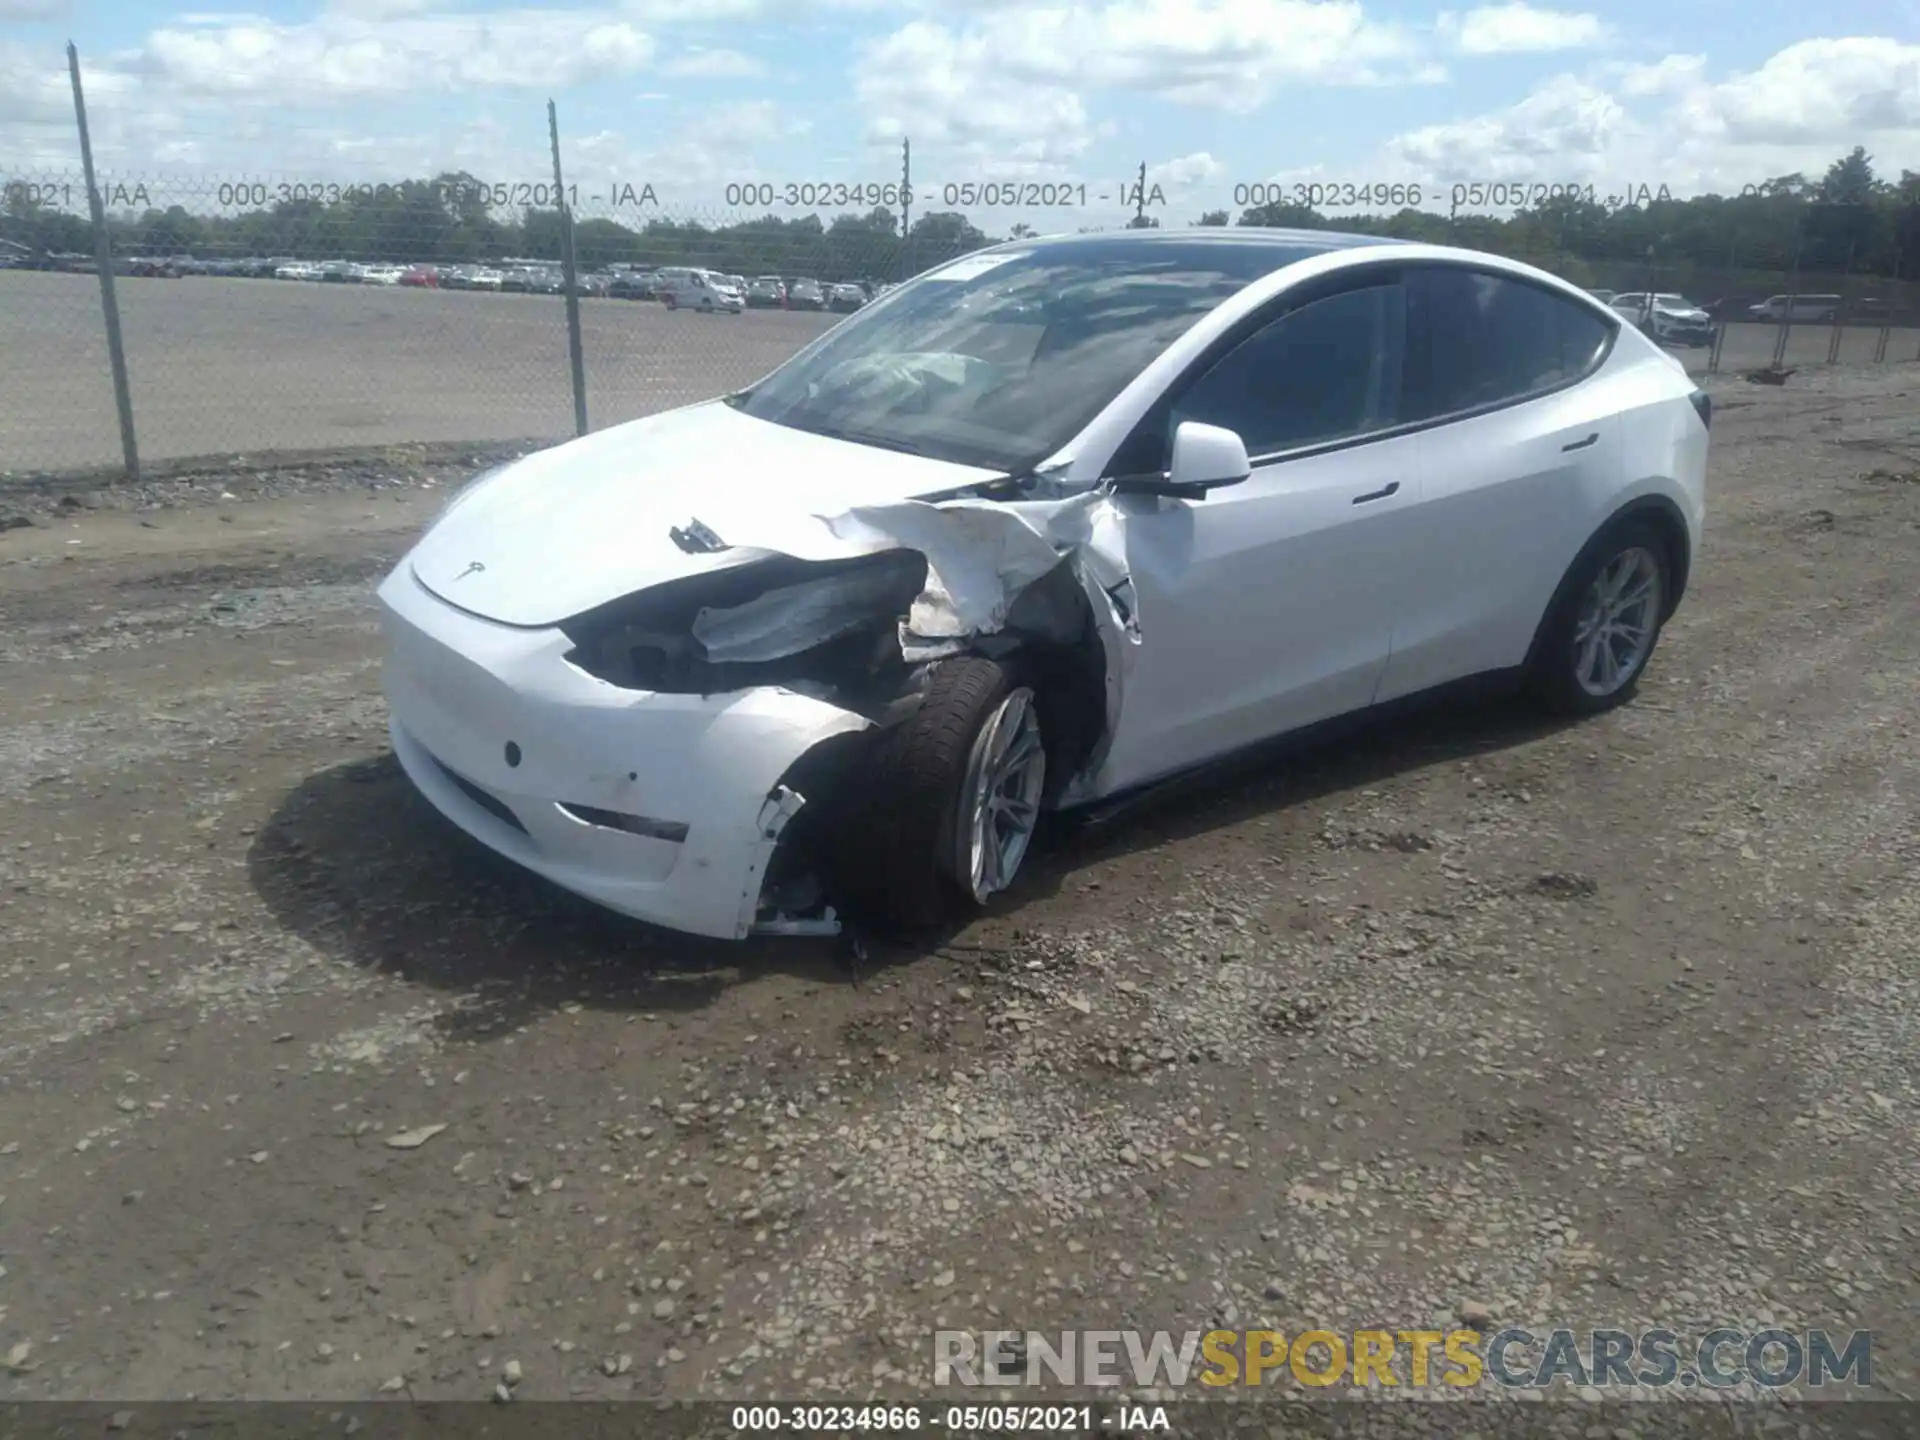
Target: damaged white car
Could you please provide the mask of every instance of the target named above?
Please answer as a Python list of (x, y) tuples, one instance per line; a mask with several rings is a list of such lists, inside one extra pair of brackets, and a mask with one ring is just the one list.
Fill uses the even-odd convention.
[(618, 911), (705, 936), (833, 931), (843, 914), (917, 927), (958, 915), (1015, 881), (1041, 811), (1102, 801), (1271, 738), (1472, 676), (1513, 676), (1562, 709), (1596, 712), (1628, 696), (1685, 587), (1703, 517), (1709, 405), (1678, 364), (1589, 294), (1526, 265), (1472, 252), (1335, 234), (1242, 229), (1083, 235), (1005, 245), (962, 258), (888, 293), (740, 393), (602, 431), (512, 463), (465, 489), (381, 587), (392, 742), (408, 776), (446, 817), (524, 867)]

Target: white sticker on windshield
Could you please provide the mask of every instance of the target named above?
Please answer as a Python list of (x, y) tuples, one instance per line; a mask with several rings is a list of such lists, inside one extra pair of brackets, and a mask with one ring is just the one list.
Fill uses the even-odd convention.
[(963, 281), (972, 279), (1010, 261), (1023, 258), (1032, 252), (1012, 252), (1008, 253), (985, 253), (962, 258), (936, 272), (921, 278), (932, 281)]

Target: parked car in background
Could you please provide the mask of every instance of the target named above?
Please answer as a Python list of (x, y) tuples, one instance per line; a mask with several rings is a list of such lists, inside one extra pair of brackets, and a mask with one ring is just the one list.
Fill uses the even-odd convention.
[(1849, 303), (1843, 312), (1848, 320), (1866, 323), (1883, 323), (1891, 320), (1894, 312), (1893, 302), (1883, 297), (1870, 296), (1857, 299)]
[(1662, 344), (1701, 347), (1712, 345), (1715, 327), (1712, 318), (1700, 307), (1683, 296), (1673, 293), (1628, 292), (1614, 296), (1611, 307), (1631, 319), (1640, 330)]
[(319, 266), (310, 262), (294, 260), (277, 265), (274, 274), (275, 278), (300, 281), (316, 280), (319, 275)]
[(396, 264), (375, 264), (364, 267), (363, 278), (364, 283), (390, 286), (399, 284), (405, 272), (404, 267)]
[(747, 289), (746, 299), (749, 307), (758, 308), (780, 308), (785, 306), (787, 299), (787, 288), (779, 276), (762, 276), (754, 279)]
[(655, 297), (658, 278), (653, 272), (628, 270), (613, 274), (609, 279), (607, 293), (610, 297), (632, 300), (647, 300)]
[(440, 284), (440, 274), (436, 267), (429, 265), (416, 265), (403, 270), (397, 283), (403, 286), (429, 288), (438, 288)]
[(577, 275), (576, 279), (579, 295), (590, 297), (605, 297), (609, 292), (611, 277), (604, 272), (594, 272)]
[(824, 289), (816, 280), (802, 278), (793, 280), (787, 288), (787, 304), (789, 309), (816, 311), (826, 309), (827, 299)]
[(1751, 320), (1751, 310), (1761, 297), (1749, 295), (1731, 295), (1705, 302), (1701, 307), (1714, 321), (1722, 323), (1739, 323)]
[(1752, 307), (1750, 314), (1753, 319), (1765, 322), (1830, 323), (1838, 316), (1844, 301), (1839, 294), (1797, 294), (1793, 295), (1775, 295)]
[(745, 308), (745, 294), (731, 286), (724, 277), (708, 270), (676, 267), (660, 271), (660, 296), (667, 309), (692, 309), (710, 313), (741, 313)]
[(860, 310), (867, 302), (867, 296), (859, 285), (851, 283), (840, 283), (832, 286), (828, 294), (828, 309), (838, 312), (850, 312)]

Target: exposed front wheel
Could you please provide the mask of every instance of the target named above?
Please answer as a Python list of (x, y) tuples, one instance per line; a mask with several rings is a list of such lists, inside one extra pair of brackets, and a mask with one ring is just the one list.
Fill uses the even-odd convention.
[(924, 702), (912, 717), (882, 736), (862, 781), (865, 798), (856, 809), (838, 865), (838, 887), (863, 913), (881, 922), (911, 929), (934, 928), (1012, 886), (1027, 856), (1037, 823), (1046, 779), (1046, 752), (1035, 694), (1008, 666), (982, 657), (962, 656), (942, 663), (934, 670)]
[(1617, 527), (1584, 554), (1549, 619), (1534, 658), (1530, 683), (1537, 696), (1554, 709), (1569, 714), (1591, 714), (1615, 707), (1631, 695), (1657, 644), (1671, 585), (1670, 566), (1662, 534), (1649, 523), (1631, 522)]

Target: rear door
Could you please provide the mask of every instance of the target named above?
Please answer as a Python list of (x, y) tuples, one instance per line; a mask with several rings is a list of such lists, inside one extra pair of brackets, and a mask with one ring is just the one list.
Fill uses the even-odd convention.
[(1586, 304), (1523, 279), (1464, 265), (1434, 265), (1409, 269), (1407, 418), (1421, 424), (1416, 546), (1401, 571), (1391, 654), (1376, 698), (1391, 699), (1460, 678), (1521, 664), (1551, 594), (1587, 537), (1594, 507), (1616, 493), (1624, 468), (1615, 402), (1590, 380), (1610, 351), (1616, 327)]

